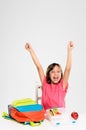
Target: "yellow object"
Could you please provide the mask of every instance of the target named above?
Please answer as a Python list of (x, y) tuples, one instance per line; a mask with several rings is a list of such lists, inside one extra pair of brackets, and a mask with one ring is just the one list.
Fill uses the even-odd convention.
[(55, 114), (58, 112), (58, 108), (53, 108), (54, 115)]
[(30, 125), (33, 126), (37, 126), (41, 125), (41, 121), (39, 122), (30, 122)]
[(5, 112), (3, 112), (2, 115), (2, 117), (8, 116), (9, 115)]
[(36, 101), (33, 100), (29, 98), (23, 98), (25, 99), (16, 100), (12, 102), (12, 106), (16, 107), (17, 106), (29, 105), (32, 104), (30, 105), (35, 104), (36, 104)]

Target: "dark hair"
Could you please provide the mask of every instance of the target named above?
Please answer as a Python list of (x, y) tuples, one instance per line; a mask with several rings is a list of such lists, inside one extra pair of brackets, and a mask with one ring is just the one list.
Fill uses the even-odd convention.
[(63, 74), (62, 69), (60, 65), (61, 64), (55, 63), (50, 64), (47, 68), (46, 75), (46, 79), (49, 84), (51, 84), (50, 73), (51, 69), (52, 71), (54, 67), (57, 66), (61, 69), (61, 77), (60, 81), (63, 77)]

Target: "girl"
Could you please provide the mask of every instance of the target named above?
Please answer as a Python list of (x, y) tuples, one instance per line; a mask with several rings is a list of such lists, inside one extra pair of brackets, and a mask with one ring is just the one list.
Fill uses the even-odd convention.
[(35, 64), (38, 71), (38, 72), (42, 86), (42, 104), (45, 110), (50, 109), (54, 107), (58, 107), (65, 108), (65, 96), (67, 92), (68, 86), (68, 81), (71, 68), (72, 51), (72, 50), (74, 46), (73, 42), (71, 40), (68, 45), (68, 49), (67, 58), (66, 66), (63, 74), (61, 66), (57, 63), (53, 63), (48, 66), (46, 73), (46, 74), (45, 76), (44, 71), (41, 64), (40, 63), (33, 49), (29, 43), (26, 43), (25, 47), (26, 49), (30, 54), (34, 63)]

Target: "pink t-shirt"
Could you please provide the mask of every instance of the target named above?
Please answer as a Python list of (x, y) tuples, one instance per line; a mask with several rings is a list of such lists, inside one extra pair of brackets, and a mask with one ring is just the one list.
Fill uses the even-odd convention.
[(45, 110), (53, 107), (65, 107), (65, 96), (67, 92), (68, 86), (68, 82), (66, 87), (66, 88), (67, 89), (63, 90), (63, 80), (62, 80), (57, 84), (48, 84), (46, 80), (46, 77), (45, 77), (43, 82), (42, 97), (42, 104)]

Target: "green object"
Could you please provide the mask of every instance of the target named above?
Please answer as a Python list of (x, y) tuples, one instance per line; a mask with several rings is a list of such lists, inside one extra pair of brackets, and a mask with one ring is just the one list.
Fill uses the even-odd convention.
[(30, 125), (33, 126), (37, 126), (41, 125), (41, 121), (39, 122), (30, 122)]
[(17, 107), (20, 106), (28, 105), (32, 104), (30, 105), (35, 104), (36, 104), (36, 101), (35, 101), (30, 98), (23, 98), (25, 99), (16, 100), (12, 102), (12, 106), (16, 107), (17, 105)]

